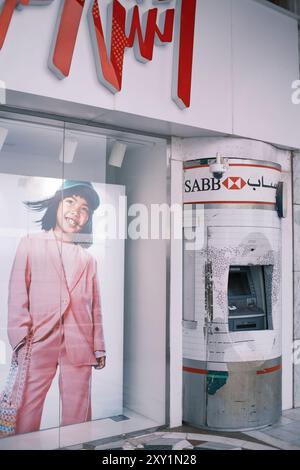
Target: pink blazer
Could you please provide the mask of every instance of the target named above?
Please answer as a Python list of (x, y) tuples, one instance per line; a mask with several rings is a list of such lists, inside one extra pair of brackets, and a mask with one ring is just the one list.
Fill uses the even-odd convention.
[(105, 349), (101, 310), (96, 261), (86, 250), (80, 247), (78, 259), (74, 260), (77, 267), (69, 287), (66, 282), (58, 248), (53, 231), (29, 235), (21, 239), (17, 250), (10, 277), (8, 305), (8, 336), (13, 349), (26, 337), (28, 330), (32, 329), (34, 336), (34, 342), (40, 341), (51, 333), (54, 327), (62, 320), (66, 348), (69, 358), (74, 365), (96, 364), (94, 351)]

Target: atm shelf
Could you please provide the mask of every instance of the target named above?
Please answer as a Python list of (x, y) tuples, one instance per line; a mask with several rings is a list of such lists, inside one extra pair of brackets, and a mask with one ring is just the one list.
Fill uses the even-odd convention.
[(263, 317), (266, 315), (263, 313), (261, 314), (251, 314), (245, 315), (241, 314), (243, 315), (230, 316), (227, 318), (232, 319), (239, 319), (252, 318)]

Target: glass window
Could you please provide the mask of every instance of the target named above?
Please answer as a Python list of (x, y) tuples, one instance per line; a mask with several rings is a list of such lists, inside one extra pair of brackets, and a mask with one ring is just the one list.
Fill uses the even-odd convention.
[(167, 165), (165, 140), (58, 122), (29, 122), (25, 117), (21, 120), (1, 119), (0, 127), (7, 130), (1, 151), (0, 167), (2, 216), (1, 222), (2, 250), (1, 288), (2, 310), (1, 326), (0, 390), (4, 391), (14, 349), (21, 364), (26, 351), (24, 340), (29, 331), (34, 335), (20, 406), (20, 424), (16, 435), (0, 441), (0, 448), (30, 448), (31, 444), (24, 434), (41, 430), (49, 448), (64, 447), (91, 440), (159, 426), (165, 424), (166, 382), (166, 320), (167, 236), (162, 236), (163, 229), (169, 222), (169, 213), (164, 211), (167, 205)]

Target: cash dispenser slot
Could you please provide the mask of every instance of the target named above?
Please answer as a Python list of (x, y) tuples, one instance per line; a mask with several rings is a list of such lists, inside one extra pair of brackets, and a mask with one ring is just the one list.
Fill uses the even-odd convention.
[(229, 331), (240, 331), (265, 330), (270, 328), (271, 304), (272, 266), (263, 266), (230, 266), (228, 284), (228, 313)]

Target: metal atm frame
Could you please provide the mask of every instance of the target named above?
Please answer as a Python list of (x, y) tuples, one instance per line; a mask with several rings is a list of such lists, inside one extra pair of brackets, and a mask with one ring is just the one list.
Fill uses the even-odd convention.
[(233, 157), (228, 159), (228, 170), (220, 180), (214, 179), (209, 170), (211, 159), (203, 159), (185, 163), (185, 210), (187, 214), (184, 231), (203, 230), (203, 245), (191, 249), (190, 235), (184, 242), (183, 369), (183, 418), (185, 422), (215, 430), (242, 430), (259, 428), (276, 422), (281, 414), (281, 223), (277, 211), (276, 201), (281, 175), (281, 166), (275, 163)]

